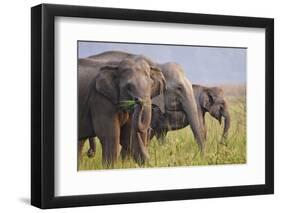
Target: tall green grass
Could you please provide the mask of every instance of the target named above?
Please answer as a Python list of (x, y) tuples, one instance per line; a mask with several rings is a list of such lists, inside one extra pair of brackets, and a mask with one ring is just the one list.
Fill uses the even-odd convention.
[[(175, 131), (170, 131), (165, 139), (164, 143), (160, 143), (154, 137), (148, 147), (150, 159), (143, 167), (166, 167), (185, 166), (208, 165), (231, 164), (241, 164), (246, 163), (247, 156), (246, 155), (246, 104), (245, 95), (233, 96), (228, 94), (227, 99), (231, 117), (231, 125), (226, 143), (228, 145), (220, 144), (221, 136), (223, 129), (223, 125), (220, 125), (218, 121), (213, 118), (207, 113), (206, 118), (206, 123), (208, 131), (205, 152), (203, 156), (200, 153), (197, 145), (193, 137), (190, 127)], [(101, 147), (97, 138), (97, 151), (95, 157), (89, 159), (86, 154), (89, 147), (88, 142), (85, 143), (82, 156), (78, 161), (79, 165), (78, 170), (88, 170), (107, 169), (102, 166), (101, 155)], [(124, 168), (138, 168), (139, 166), (131, 159), (127, 159), (122, 162), (121, 157), (113, 168), (117, 169)]]

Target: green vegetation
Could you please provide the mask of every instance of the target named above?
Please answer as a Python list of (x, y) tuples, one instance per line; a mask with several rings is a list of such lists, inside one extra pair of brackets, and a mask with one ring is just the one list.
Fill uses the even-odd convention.
[(136, 101), (132, 100), (125, 100), (127, 101), (123, 101), (119, 103), (119, 107), (124, 110), (130, 110), (134, 108), (136, 104)]
[[(223, 121), (222, 125), (208, 114), (206, 118), (208, 130), (205, 153), (202, 157), (189, 127), (175, 131), (170, 131), (167, 136), (163, 144), (153, 138), (148, 147), (150, 156), (150, 160), (143, 167), (167, 167), (184, 166), (205, 165), (228, 164), (241, 164), (246, 163), (246, 104), (245, 87), (238, 87), (242, 91), (237, 92), (237, 89), (226, 87), (224, 85), (225, 96), (228, 102), (231, 118), (231, 126), (229, 130), (228, 139), (225, 141), (227, 145), (219, 143), (221, 139), (221, 135), (223, 130)], [(83, 170), (104, 169), (101, 162), (101, 147), (97, 138), (97, 151), (95, 157), (91, 158), (87, 158), (87, 151), (89, 147), (89, 143), (85, 143), (82, 156), (79, 162), (79, 170)], [(138, 168), (139, 166), (131, 159), (127, 159), (123, 161), (119, 159), (114, 168)]]

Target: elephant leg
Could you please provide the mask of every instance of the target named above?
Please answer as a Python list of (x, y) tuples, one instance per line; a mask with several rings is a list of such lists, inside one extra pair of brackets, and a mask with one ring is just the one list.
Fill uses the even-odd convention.
[(106, 131), (100, 127), (98, 131), (97, 132), (97, 136), (99, 131), (101, 132), (101, 138), (100, 136), (102, 148), (102, 161), (104, 166), (107, 167), (113, 167), (115, 162), (117, 161), (118, 155), (118, 151), (120, 139), (120, 125), (117, 116), (113, 116), (113, 120), (112, 121), (107, 123), (106, 127)]
[[(133, 131), (132, 127), (131, 120), (127, 120), (129, 121), (122, 127), (120, 139), (120, 143), (122, 147), (121, 152), (121, 156), (124, 161), (127, 158), (125, 157), (132, 156), (136, 162), (140, 161), (136, 155), (141, 151), (138, 151), (136, 152), (133, 146), (134, 146), (134, 142), (140, 139), (136, 139), (136, 135), (133, 134), (134, 129)], [(148, 132), (143, 132), (145, 133), (138, 133), (141, 138), (142, 141), (148, 141), (148, 136), (149, 138)], [(148, 144), (144, 144), (145, 146)], [(143, 164), (142, 162), (141, 164)]]
[(150, 141), (154, 136), (154, 130), (150, 127), (148, 130), (148, 141)]
[(124, 161), (129, 155), (129, 151), (128, 147), (124, 147), (122, 146), (121, 150), (121, 154), (120, 152), (122, 160)]
[(130, 121), (124, 125), (121, 130), (120, 139), (120, 143), (122, 147), (121, 152), (121, 156), (122, 160), (124, 160), (130, 155), (131, 139), (132, 139), (131, 134), (131, 123)]
[(100, 98), (97, 92), (94, 97), (93, 101), (90, 105), (93, 125), (95, 128), (94, 130), (95, 134), (99, 139), (101, 144), (102, 150), (102, 163), (105, 168), (109, 167), (113, 167), (115, 162), (117, 161), (119, 148), (120, 136), (120, 124), (119, 119), (114, 106), (106, 99), (101, 97)]
[(205, 125), (205, 122), (203, 125), (203, 136), (206, 141), (207, 138), (207, 129)]
[(207, 130), (205, 120), (205, 112), (202, 112), (201, 118), (200, 121), (202, 123), (202, 127), (204, 140), (208, 139), (207, 138)]
[(95, 137), (90, 137), (89, 140), (89, 144), (90, 148), (88, 149), (87, 156), (90, 158), (95, 156), (96, 150), (96, 146)]
[(156, 135), (158, 141), (162, 144), (164, 144), (166, 135), (167, 135), (167, 131), (165, 130), (164, 130), (160, 132)]
[(200, 126), (200, 129), (202, 133), (202, 138), (203, 136), (204, 142), (205, 142), (207, 138), (207, 131), (205, 121), (205, 112), (203, 111), (202, 110), (200, 107), (197, 108), (198, 112), (198, 118)]

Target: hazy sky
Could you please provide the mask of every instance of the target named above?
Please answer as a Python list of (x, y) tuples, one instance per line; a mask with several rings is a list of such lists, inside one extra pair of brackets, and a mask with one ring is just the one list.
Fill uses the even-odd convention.
[(183, 66), (187, 77), (191, 80), (192, 83), (203, 84), (209, 84), (213, 85), (220, 84), (242, 84), (246, 83), (246, 55), (247, 49), (239, 48), (225, 48), (211, 47), (189, 46), (159, 45), (144, 44), (124, 43), (114, 43), (92, 42), (79, 42), (78, 57), (82, 58), (101, 53), (105, 51), (116, 50), (137, 54), (141, 54), (147, 56), (157, 63), (175, 62)]

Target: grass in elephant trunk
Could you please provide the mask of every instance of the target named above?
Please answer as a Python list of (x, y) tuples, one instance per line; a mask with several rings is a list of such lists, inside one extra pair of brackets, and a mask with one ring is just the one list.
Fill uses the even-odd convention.
[[(223, 129), (223, 125), (221, 125), (213, 118), (211, 118), (207, 113), (206, 118), (208, 130), (206, 145), (206, 149), (204, 157), (201, 156), (199, 151), (198, 146), (194, 140), (190, 127), (175, 131), (170, 131), (165, 139), (165, 143), (161, 144), (154, 138), (152, 140), (149, 145), (148, 149), (150, 157), (150, 161), (143, 166), (148, 168), (157, 167), (165, 167), (186, 166), (209, 165), (234, 164), (241, 164), (246, 163), (247, 156), (246, 153), (246, 100), (245, 95), (234, 95), (228, 94), (226, 97), (229, 104), (229, 108), (232, 121), (227, 140), (226, 139), (227, 146), (219, 143)], [(93, 170), (104, 169), (101, 162), (101, 147), (99, 141), (97, 144), (97, 152), (95, 158), (88, 158), (86, 154), (89, 146), (87, 142), (83, 149), (83, 153), (81, 158), (79, 161), (79, 170)], [(120, 158), (114, 167), (115, 169), (140, 168), (131, 158), (124, 161)]]
[(134, 109), (134, 108), (138, 103), (144, 105), (146, 104), (146, 101), (142, 100), (143, 101), (137, 100), (139, 101), (131, 100), (123, 100), (125, 101), (120, 101), (119, 104), (120, 109), (125, 110), (130, 110)]
[(135, 102), (137, 101), (131, 100), (127, 100), (125, 101), (120, 101), (119, 106), (121, 109), (126, 110), (130, 110), (134, 108), (137, 103)]

